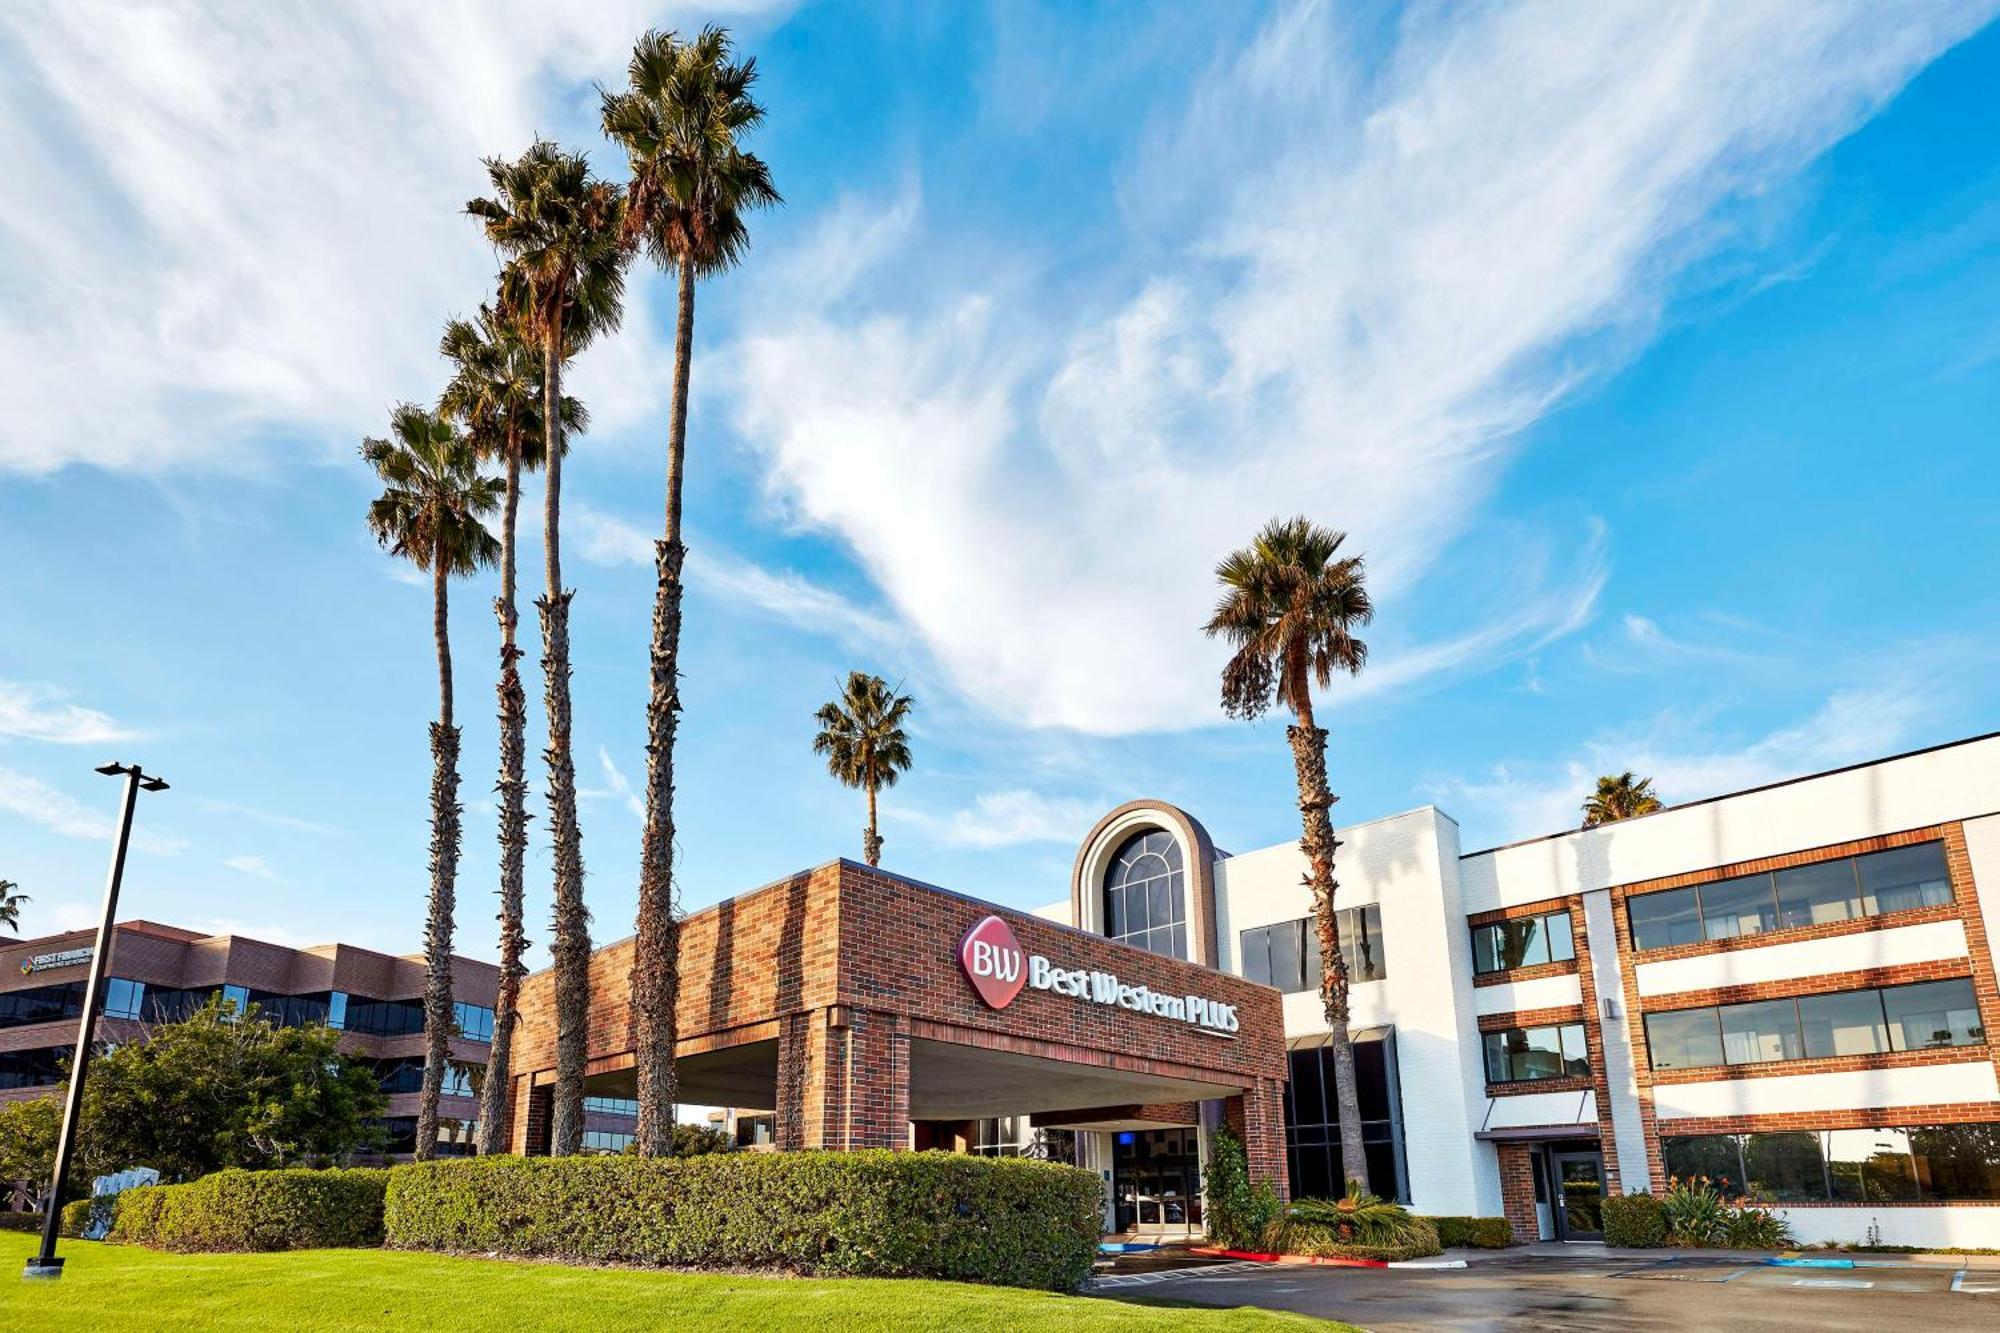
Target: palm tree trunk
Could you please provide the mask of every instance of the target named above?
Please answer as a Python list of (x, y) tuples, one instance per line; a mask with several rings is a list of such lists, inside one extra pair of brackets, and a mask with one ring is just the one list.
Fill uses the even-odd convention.
[(454, 722), (452, 669), (448, 630), (448, 573), (442, 551), (433, 554), (434, 631), (438, 661), (440, 697), (439, 721), (430, 728), (434, 763), (432, 790), (431, 886), (426, 934), (425, 1026), (426, 1056), (417, 1121), (415, 1153), (418, 1160), (429, 1160), (435, 1155), (439, 1123), (438, 1105), (449, 1056), (449, 1043), (454, 1020), (451, 962), (455, 884), (460, 834), (459, 776), (457, 770), (459, 732)]
[(864, 833), (864, 855), (867, 862), (871, 867), (879, 867), (883, 841), (878, 833), (877, 788), (871, 781), (867, 786), (868, 814), (868, 823)]
[(1326, 730), (1316, 727), (1309, 703), (1300, 712), (1299, 722), (1286, 729), (1297, 775), (1302, 826), (1301, 849), (1308, 862), (1307, 886), (1311, 889), (1321, 966), (1321, 996), (1331, 1036), (1343, 1172), (1348, 1182), (1368, 1190), (1353, 1051), (1349, 1026), (1349, 982), (1340, 948), (1335, 902), (1334, 856), (1339, 844), (1330, 818), (1331, 796), (1326, 773)]
[(589, 986), (589, 915), (583, 899), (583, 874), (571, 732), (570, 674), (567, 617), (573, 593), (562, 587), (560, 560), (560, 490), (563, 444), (559, 417), (562, 326), (558, 316), (544, 343), (545, 508), (544, 521), (546, 592), (537, 602), (544, 638), (543, 662), (549, 741), (545, 756), (549, 773), (548, 796), (554, 868), (554, 908), (551, 945), (557, 1016), (557, 1074), (553, 1097), (551, 1153), (572, 1156), (581, 1150), (583, 1127), (583, 1090)]
[(674, 754), (678, 715), (678, 648), (681, 626), (685, 548), (682, 541), (682, 497), (695, 281), (691, 265), (680, 266), (674, 372), (666, 478), (666, 511), (663, 538), (656, 546), (657, 580), (651, 651), (651, 678), (648, 707), (647, 794), (632, 987), (637, 1049), (638, 1120), (635, 1140), (641, 1156), (667, 1155), (671, 1150), (677, 1088), (674, 1054), (677, 1039), (678, 925), (672, 877)]
[(509, 423), (501, 542), (501, 592), (494, 605), (501, 631), (498, 707), (500, 766), (496, 789), (499, 795), (500, 895), (500, 971), (490, 1054), (482, 1088), (478, 1148), (481, 1155), (505, 1152), (509, 1144), (511, 1039), (515, 1024), (525, 948), (523, 863), (527, 839), (525, 760), (525, 696), (517, 663), (523, 654), (517, 644), (516, 551), (521, 465), (519, 426)]

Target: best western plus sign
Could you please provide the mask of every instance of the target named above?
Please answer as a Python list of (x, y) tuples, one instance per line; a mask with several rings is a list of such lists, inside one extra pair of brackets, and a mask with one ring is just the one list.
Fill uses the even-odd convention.
[(1025, 955), (1009, 925), (998, 915), (988, 915), (967, 932), (959, 948), (960, 962), (975, 990), (991, 1009), (1006, 1009), (1025, 986), (1091, 1002), (1174, 1019), (1210, 1035), (1226, 1036), (1238, 1030), (1239, 1022), (1235, 1007), (1198, 994), (1169, 994), (1141, 985), (1123, 984), (1115, 972), (1058, 968), (1045, 955)]

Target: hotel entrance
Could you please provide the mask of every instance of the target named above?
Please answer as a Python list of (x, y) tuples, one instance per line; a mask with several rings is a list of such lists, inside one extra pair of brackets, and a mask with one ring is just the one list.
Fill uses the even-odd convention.
[(1596, 1242), (1603, 1241), (1603, 1201), (1605, 1193), (1603, 1159), (1598, 1143), (1587, 1141), (1567, 1141), (1540, 1145), (1533, 1151), (1537, 1212), (1546, 1220), (1543, 1229), (1545, 1237), (1561, 1241)]
[(1199, 1133), (1194, 1127), (1117, 1132), (1113, 1139), (1113, 1228), (1118, 1234), (1149, 1239), (1188, 1239), (1204, 1234)]

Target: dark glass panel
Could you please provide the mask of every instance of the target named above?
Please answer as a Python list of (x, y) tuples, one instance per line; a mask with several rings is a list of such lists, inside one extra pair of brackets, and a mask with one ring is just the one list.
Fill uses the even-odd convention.
[(1778, 1202), (1825, 1200), (1828, 1196), (1821, 1146), (1821, 1135), (1815, 1132), (1750, 1133), (1742, 1146), (1747, 1177), (1746, 1192), (1757, 1198)]
[(1768, 932), (1778, 925), (1772, 878), (1768, 873), (1719, 881), (1699, 886), (1699, 901), (1705, 939), (1712, 940), (1732, 938)]
[(1905, 1050), (1980, 1044), (1984, 1039), (1984, 1031), (1970, 978), (1955, 979), (1886, 988), (1881, 993), (1889, 1027), (1892, 1049)]
[(1925, 1199), (2000, 1201), (2000, 1124), (1988, 1123), (1912, 1128), (1908, 1136)]
[(1871, 990), (1800, 997), (1798, 1001), (1805, 1039), (1805, 1055), (1810, 1058), (1870, 1054), (1889, 1050), (1880, 992)]
[(1835, 1201), (1880, 1203), (1916, 1200), (1920, 1196), (1907, 1132), (1897, 1129), (1830, 1130), (1827, 1134), (1827, 1162)]
[(1843, 921), (1864, 915), (1857, 891), (1854, 862), (1849, 857), (1834, 861), (1781, 870), (1775, 874), (1780, 926), (1789, 928)]
[(1864, 908), (1871, 914), (1942, 905), (1954, 900), (1942, 842), (1930, 842), (1856, 857)]
[(1799, 1014), (1795, 1000), (1782, 999), (1721, 1006), (1720, 1013), (1724, 1057), (1729, 1064), (1747, 1064), (1796, 1059), (1802, 1055)]
[(1626, 900), (1635, 949), (1644, 950), (1696, 942), (1702, 939), (1702, 929), (1694, 889), (1688, 888), (1635, 896)]
[(1661, 1144), (1663, 1165), (1668, 1177), (1684, 1180), (1706, 1177), (1713, 1181), (1724, 1182), (1726, 1187), (1740, 1187), (1743, 1177), (1738, 1137), (1733, 1135), (1700, 1135), (1664, 1138)]
[(1714, 1066), (1724, 1063), (1717, 1012), (1712, 1006), (1694, 1009), (1647, 1014), (1645, 1020), (1652, 1067), (1656, 1069), (1676, 1069)]
[(1246, 979), (1265, 985), (1274, 985), (1271, 954), (1271, 927), (1261, 927), (1240, 932), (1240, 972)]

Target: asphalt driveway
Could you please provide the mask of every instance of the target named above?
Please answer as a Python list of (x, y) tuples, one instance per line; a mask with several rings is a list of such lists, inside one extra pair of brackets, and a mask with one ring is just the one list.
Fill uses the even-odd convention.
[(1464, 1269), (1366, 1269), (1234, 1265), (1151, 1275), (1141, 1284), (1106, 1287), (1092, 1294), (1137, 1302), (1282, 1309), (1351, 1323), (1384, 1333), (1406, 1330), (1753, 1330), (1768, 1333), (1882, 1333), (1883, 1328), (2000, 1329), (2000, 1257), (1935, 1262), (1857, 1260), (1853, 1269), (1777, 1268), (1739, 1257), (1643, 1256), (1573, 1249), (1565, 1254), (1518, 1252), (1477, 1259)]

